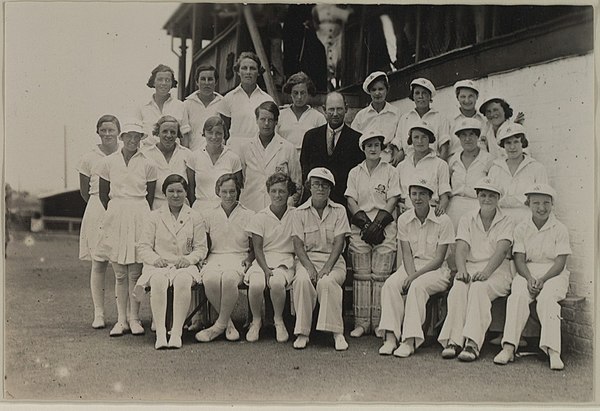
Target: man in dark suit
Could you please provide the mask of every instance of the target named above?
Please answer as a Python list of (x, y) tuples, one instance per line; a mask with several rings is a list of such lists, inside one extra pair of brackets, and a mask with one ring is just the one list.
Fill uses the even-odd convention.
[[(361, 134), (343, 123), (347, 108), (346, 103), (343, 95), (337, 92), (332, 92), (327, 95), (325, 103), (325, 114), (328, 124), (307, 131), (304, 137), (300, 158), (303, 182), (306, 182), (307, 175), (314, 167), (326, 167), (333, 173), (336, 183), (330, 195), (333, 201), (347, 207), (347, 202), (344, 196), (347, 185), (348, 172), (365, 159), (364, 153), (360, 150), (358, 142)], [(309, 196), (310, 191), (306, 190), (302, 201), (306, 200)]]

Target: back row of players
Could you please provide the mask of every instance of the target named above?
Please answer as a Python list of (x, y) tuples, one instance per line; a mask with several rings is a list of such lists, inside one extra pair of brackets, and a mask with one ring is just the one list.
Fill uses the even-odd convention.
[[(314, 86), (302, 72), (291, 77), (283, 89), (292, 95), (293, 104), (280, 110), (256, 83), (262, 68), (254, 53), (242, 53), (235, 67), (242, 83), (223, 98), (214, 92), (217, 71), (211, 67), (198, 69), (198, 90), (182, 103), (169, 95), (176, 82), (172, 69), (161, 65), (153, 71), (148, 84), (156, 89), (151, 101), (140, 109), (138, 124), (127, 124), (121, 132), (117, 118), (103, 115), (96, 126), (103, 143), (82, 159), (79, 168), (82, 194), (89, 203), (82, 227), (81, 258), (92, 259), (92, 293), (95, 309), (94, 328), (104, 327), (103, 286), (107, 262), (111, 260), (115, 272), (119, 318), (110, 335), (120, 335), (129, 328), (134, 335), (145, 332), (138, 317), (139, 303), (130, 296), (141, 273), (140, 237), (148, 203), (154, 210), (172, 209), (164, 183), (172, 173), (183, 177), (189, 205), (205, 214), (224, 207), (218, 177), (231, 174), (242, 206), (258, 213), (274, 205), (267, 179), (275, 173), (288, 176), (295, 189), (288, 189), (289, 205), (304, 203), (299, 209), (313, 207), (315, 193), (310, 184), (302, 191), (302, 182), (313, 184), (309, 174), (317, 169), (315, 188), (332, 185), (328, 198), (345, 206), (353, 226), (346, 233), (337, 226), (320, 226), (327, 218), (317, 211), (320, 220), (293, 231), (307, 249), (331, 248), (338, 234), (350, 235), (349, 254), (354, 271), (355, 338), (376, 328), (385, 332), (381, 354), (410, 355), (421, 342), (417, 335), (394, 351), (401, 337), (402, 317), (411, 318), (416, 328), (421, 315), (401, 315), (398, 305), (402, 300), (388, 300), (395, 319), (384, 328), (385, 294), (380, 290), (393, 269), (397, 250), (401, 250), (405, 278), (395, 280), (397, 293), (410, 293), (410, 283), (423, 274), (439, 270), (446, 255), (448, 232), (442, 241), (424, 227), (427, 217), (436, 224), (447, 219), (450, 227), (461, 227), (460, 218), (473, 210), (483, 210), (480, 192), (497, 193), (502, 217), (491, 215), (492, 226), (507, 213), (516, 221), (529, 220), (533, 217), (525, 203), (526, 190), (536, 183), (537, 194), (554, 199), (543, 166), (522, 151), (528, 144), (523, 125), (506, 120), (513, 114), (507, 103), (499, 98), (486, 101), (480, 109), (487, 120), (474, 111), (479, 90), (472, 81), (461, 81), (454, 86), (461, 111), (451, 123), (430, 107), (435, 88), (426, 78), (412, 81), (410, 97), (415, 103), (415, 109), (402, 116), (385, 99), (389, 86), (385, 72), (371, 73), (362, 88), (371, 95), (372, 103), (356, 115), (353, 124), (362, 134), (345, 125), (346, 103), (341, 93), (329, 93), (324, 104), (325, 116), (305, 103)], [(463, 265), (471, 251), (458, 247), (448, 260), (460, 283), (486, 282), (501, 264), (512, 241), (512, 225), (499, 258), (492, 243), (485, 261), (494, 260), (493, 264), (480, 266), (476, 274)], [(463, 348), (462, 359), (476, 359), (483, 339), (468, 337), (442, 338), (447, 357)], [(237, 334), (228, 317), (196, 335), (198, 340), (210, 340), (226, 330), (229, 337)], [(414, 206), (407, 216), (413, 214), (421, 221), (409, 235), (394, 223), (399, 213)], [(343, 336), (341, 321), (324, 319), (320, 329), (333, 330), (337, 349), (348, 347)], [(329, 259), (309, 264), (294, 243), (298, 259), (316, 285), (324, 274), (315, 270), (316, 265), (329, 265)], [(261, 321), (257, 303), (250, 301), (254, 319), (246, 338), (256, 340)], [(414, 309), (420, 314), (428, 297), (444, 285), (437, 281), (437, 287), (426, 286)], [(533, 297), (542, 289), (529, 272), (523, 276)], [(483, 292), (494, 297), (509, 293), (512, 275), (504, 286), (490, 285), (496, 293)], [(295, 348), (302, 348), (308, 341), (307, 330), (297, 330)], [(535, 274), (536, 278), (551, 272), (567, 276), (563, 296), (569, 279), (562, 259), (562, 268)], [(194, 250), (194, 241), (188, 243), (176, 250), (186, 255)], [(426, 201), (413, 197), (412, 189), (423, 188)], [(180, 259), (159, 262), (172, 268), (182, 264)], [(482, 216), (484, 237), (489, 237), (491, 228)], [(560, 354), (560, 332), (557, 344), (545, 346)], [(427, 214), (419, 216), (418, 208), (426, 204)], [(341, 297), (343, 278), (335, 280)], [(211, 301), (219, 312), (223, 301)], [(118, 152), (117, 134), (124, 144)], [(545, 221), (549, 219), (551, 209), (546, 206)], [(249, 260), (243, 265), (245, 273), (253, 261)], [(278, 330), (278, 340), (284, 340), (282, 329)], [(337, 266), (338, 254), (328, 271)], [(421, 264), (439, 259), (439, 264)], [(228, 214), (221, 225), (228, 226)], [(449, 285), (449, 271), (443, 290)], [(287, 287), (293, 281), (285, 276)], [(143, 261), (151, 266), (158, 261)]]

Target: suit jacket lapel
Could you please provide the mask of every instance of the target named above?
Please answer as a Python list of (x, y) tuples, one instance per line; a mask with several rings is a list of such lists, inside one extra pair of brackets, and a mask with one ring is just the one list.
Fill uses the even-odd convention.
[(176, 236), (177, 232), (175, 231), (172, 223), (172, 219), (168, 206), (166, 206), (161, 208), (159, 214), (162, 221), (170, 233)]

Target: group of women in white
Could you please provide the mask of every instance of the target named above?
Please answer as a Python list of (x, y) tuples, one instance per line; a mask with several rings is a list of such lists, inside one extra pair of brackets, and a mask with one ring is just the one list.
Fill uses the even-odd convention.
[[(241, 338), (231, 318), (241, 281), (247, 284), (252, 319), (245, 340), (259, 340), (264, 289), (270, 289), (277, 342), (290, 338), (282, 318), (288, 289), (291, 293), (296, 318), (293, 348), (302, 349), (309, 343), (314, 308), (319, 301), (316, 330), (332, 332), (336, 350), (347, 350), (342, 317), (342, 288), (346, 275), (345, 248), (353, 270), (354, 338), (372, 332), (384, 339), (379, 354), (409, 357), (424, 341), (425, 306), (430, 296), (448, 290), (448, 314), (439, 336), (443, 357), (471, 361), (478, 358), (491, 317), (491, 301), (509, 294), (502, 349), (493, 362), (504, 365), (513, 360), (529, 311), (529, 303), (535, 299), (541, 324), (540, 348), (549, 355), (551, 369), (563, 369), (560, 353), (560, 301), (566, 294), (570, 277), (565, 265), (570, 249), (567, 229), (553, 215), (556, 192), (548, 185), (546, 171), (528, 152), (522, 112), (512, 122), (512, 108), (502, 98), (487, 99), (476, 112), (479, 89), (471, 79), (457, 82), (454, 87), (459, 106), (456, 116), (448, 117), (430, 107), (436, 89), (427, 78), (412, 80), (409, 95), (416, 108), (402, 115), (386, 99), (390, 86), (385, 72), (371, 73), (362, 85), (372, 102), (356, 114), (351, 126), (362, 133), (358, 143), (366, 158), (347, 175), (347, 209), (329, 199), (336, 180), (329, 169), (313, 168), (304, 182), (298, 159), (305, 132), (328, 123), (320, 111), (306, 104), (315, 87), (303, 72), (292, 75), (282, 90), (292, 98), (292, 104), (280, 109), (256, 83), (263, 69), (255, 53), (243, 52), (234, 67), (241, 84), (223, 97), (214, 91), (219, 71), (208, 65), (197, 70), (197, 90), (182, 103), (169, 93), (176, 83), (173, 70), (161, 64), (153, 70), (147, 85), (155, 90), (149, 102), (140, 107), (135, 118), (122, 126), (114, 115), (100, 116), (95, 129), (102, 142), (82, 158), (79, 166), (81, 193), (88, 204), (81, 227), (80, 258), (92, 261), (91, 284), (95, 328), (104, 328), (104, 282), (108, 261), (113, 267), (118, 318), (109, 335), (145, 334), (139, 315), (142, 290), (149, 286), (157, 348), (180, 348), (183, 324), (192, 303), (191, 285), (202, 282), (207, 298), (219, 315), (213, 325), (201, 330), (195, 321), (196, 341), (209, 342), (223, 334), (228, 341)], [(166, 290), (173, 285), (173, 325), (169, 334), (165, 327)], [(302, 189), (311, 193), (306, 202), (298, 205)]]

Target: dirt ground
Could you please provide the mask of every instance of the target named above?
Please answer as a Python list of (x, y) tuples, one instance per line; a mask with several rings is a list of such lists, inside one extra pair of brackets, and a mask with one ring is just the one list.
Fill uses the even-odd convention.
[[(350, 349), (345, 352), (335, 352), (330, 335), (314, 334), (308, 348), (301, 351), (293, 350), (291, 342), (279, 344), (274, 341), (272, 330), (266, 330), (258, 343), (216, 341), (209, 344), (196, 343), (191, 334), (184, 337), (184, 347), (179, 350), (154, 351), (154, 334), (109, 338), (108, 331), (116, 318), (112, 269), (107, 274), (107, 330), (91, 329), (92, 305), (89, 290), (89, 263), (78, 261), (77, 237), (64, 234), (31, 234), (16, 232), (9, 246), (5, 280), (5, 374), (4, 395), (6, 400), (60, 400), (161, 402), (184, 401), (196, 403), (314, 402), (423, 403), (533, 403), (585, 403), (593, 400), (593, 358), (566, 353), (563, 357), (566, 366), (564, 371), (551, 371), (546, 362), (534, 356), (519, 359), (509, 366), (495, 366), (492, 361), (498, 347), (485, 345), (481, 359), (470, 364), (440, 359), (440, 346), (435, 344), (420, 350), (413, 357), (406, 359), (378, 356), (380, 341), (373, 337), (349, 339)], [(149, 306), (144, 304), (141, 318), (149, 319)]]

